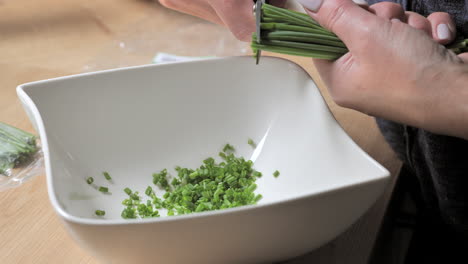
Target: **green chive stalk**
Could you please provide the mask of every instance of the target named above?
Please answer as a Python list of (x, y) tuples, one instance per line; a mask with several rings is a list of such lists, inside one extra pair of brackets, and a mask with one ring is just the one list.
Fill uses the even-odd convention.
[(36, 136), (6, 124), (0, 121), (0, 174), (8, 175), (10, 174), (10, 170), (18, 166), (20, 166), (31, 159), (34, 154), (39, 150), (36, 144)]
[[(256, 33), (253, 34), (251, 45), (255, 57), (260, 50), (284, 54), (323, 59), (333, 60), (337, 59), (349, 51), (346, 46), (334, 33), (322, 27), (314, 20), (306, 14), (265, 4), (262, 7), (261, 36), (261, 40), (258, 44)], [(457, 54), (468, 52), (468, 39), (460, 38), (445, 47)]]

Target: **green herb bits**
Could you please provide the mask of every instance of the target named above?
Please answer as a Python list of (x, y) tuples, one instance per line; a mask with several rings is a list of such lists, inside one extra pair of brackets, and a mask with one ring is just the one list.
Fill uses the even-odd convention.
[[(256, 179), (262, 176), (262, 172), (256, 171), (253, 167), (253, 162), (244, 158), (234, 155), (235, 149), (231, 144), (226, 144), (223, 149), (219, 154), (219, 162), (213, 157), (206, 158), (198, 168), (189, 168), (178, 166), (175, 167), (176, 176), (171, 176), (166, 168), (157, 173), (153, 174), (153, 184), (157, 187), (166, 191), (161, 197), (156, 196), (157, 191), (150, 186), (146, 187), (145, 194), (153, 199), (145, 203), (141, 203), (137, 192), (133, 193), (128, 187), (125, 191), (130, 197), (130, 199), (126, 199), (121, 203), (126, 206), (123, 210), (121, 216), (126, 219), (139, 218), (160, 217), (159, 210), (165, 209), (168, 216), (231, 208), (246, 205), (256, 204), (263, 196), (254, 192), (257, 188)], [(255, 144), (252, 139), (247, 142), (251, 146)]]
[(105, 211), (103, 210), (96, 210), (95, 213), (97, 216), (104, 216), (105, 215)]

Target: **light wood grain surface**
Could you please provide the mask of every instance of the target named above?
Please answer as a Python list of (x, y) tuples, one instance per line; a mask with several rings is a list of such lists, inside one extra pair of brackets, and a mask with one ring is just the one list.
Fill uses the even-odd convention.
[[(181, 55), (203, 56), (248, 55), (248, 46), (233, 39), (227, 31), (222, 28), (194, 18), (165, 9), (155, 1), (131, 0), (0, 0), (0, 120), (28, 131), (33, 130), (16, 96), (15, 87), (21, 83), (101, 69), (150, 63), (156, 52), (172, 52)], [(0, 263), (98, 263), (93, 257), (78, 247), (66, 232), (49, 203), (44, 174), (31, 180), (18, 188), (0, 192)], [(333, 242), (303, 257), (290, 261), (292, 263), (365, 263), (368, 259), (384, 214), (392, 189), (391, 184), (384, 195), (357, 223)], [(379, 133), (372, 117), (339, 107), (332, 102), (309, 59), (284, 56), (305, 68), (316, 81), (336, 118), (356, 143), (395, 175), (399, 169), (400, 164)]]

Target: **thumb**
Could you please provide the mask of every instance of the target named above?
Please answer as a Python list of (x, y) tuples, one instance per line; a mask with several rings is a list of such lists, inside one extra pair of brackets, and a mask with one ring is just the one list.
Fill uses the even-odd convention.
[(296, 0), (302, 4), (310, 16), (319, 22), (324, 27), (333, 32), (346, 43), (348, 47), (352, 47), (354, 42), (362, 40), (359, 36), (369, 30), (369, 23), (375, 22), (375, 16), (350, 0)]

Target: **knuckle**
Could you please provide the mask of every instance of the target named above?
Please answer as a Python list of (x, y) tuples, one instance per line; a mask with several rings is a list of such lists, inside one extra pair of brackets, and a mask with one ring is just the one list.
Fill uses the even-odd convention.
[(407, 23), (412, 27), (416, 29), (424, 31), (430, 34), (431, 34), (431, 26), (429, 20), (423, 16), (417, 13), (409, 11), (406, 11), (407, 19)]
[(382, 2), (371, 5), (372, 10), (373, 9), (382, 10), (390, 10), (399, 8), (403, 9), (402, 8), (399, 4), (388, 2)]
[(428, 30), (428, 28), (426, 24), (422, 22), (415, 22), (410, 25), (414, 28), (418, 30), (422, 30), (424, 31)]
[(433, 12), (435, 13), (431, 13), (428, 17), (429, 18), (434, 18), (436, 17), (444, 19), (451, 19), (451, 17), (448, 13), (444, 12)]
[(336, 32), (335, 29), (336, 26), (339, 25), (345, 13), (346, 7), (345, 9), (346, 2), (341, 1), (338, 5), (330, 11), (324, 21), (324, 26), (330, 30), (331, 31)]
[(383, 5), (382, 6), (388, 9), (399, 9), (403, 10), (402, 6), (399, 4), (391, 2), (383, 2), (379, 4)]
[(373, 8), (379, 16), (383, 17), (388, 18), (398, 17), (404, 14), (404, 10), (401, 5), (394, 3), (386, 2), (383, 2), (376, 4)]

